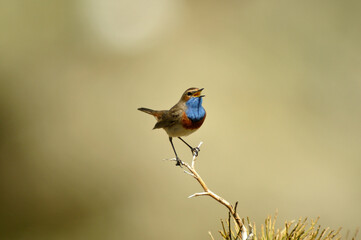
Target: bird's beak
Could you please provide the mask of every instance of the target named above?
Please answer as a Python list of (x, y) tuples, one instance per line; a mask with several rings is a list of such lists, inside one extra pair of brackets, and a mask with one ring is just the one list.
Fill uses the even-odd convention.
[(205, 95), (201, 95), (201, 93), (204, 88), (202, 88), (198, 90), (194, 93), (195, 98), (196, 97), (205, 97)]

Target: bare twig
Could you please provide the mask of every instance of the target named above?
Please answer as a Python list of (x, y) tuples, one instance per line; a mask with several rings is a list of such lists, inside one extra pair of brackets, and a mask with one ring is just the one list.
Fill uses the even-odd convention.
[(231, 232), (232, 234), (231, 227), (231, 214), (229, 211), (229, 213), (228, 216), (229, 214), (228, 219), (228, 224), (229, 230), (228, 228), (229, 234), (229, 239), (231, 240), (232, 238)]
[(241, 230), (241, 232), (242, 240), (246, 240), (247, 238), (247, 231), (244, 225), (242, 225)]
[(211, 232), (208, 232), (208, 233), (210, 236), (212, 240), (214, 240), (214, 238)]
[[(184, 172), (190, 175), (196, 179), (203, 189), (205, 191), (200, 193), (195, 193), (189, 196), (188, 198), (198, 197), (199, 196), (209, 196), (211, 197), (226, 207), (229, 211), (232, 216), (235, 220), (240, 230), (241, 229), (242, 229), (243, 224), (241, 219), (236, 211), (237, 206), (237, 202), (235, 208), (227, 201), (223, 198), (211, 191), (207, 186), (201, 177), (195, 169), (195, 162), (197, 158), (197, 154), (193, 154), (191, 165), (185, 162), (181, 161), (181, 166), (187, 167), (186, 168), (190, 171), (186, 171)], [(203, 143), (201, 141), (197, 148), (199, 149)], [(176, 159), (170, 159), (169, 160), (173, 161)], [(242, 230), (241, 233), (242, 235)]]

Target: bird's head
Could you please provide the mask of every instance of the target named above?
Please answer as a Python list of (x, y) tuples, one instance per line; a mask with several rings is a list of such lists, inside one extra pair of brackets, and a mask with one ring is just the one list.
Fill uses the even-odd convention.
[(204, 88), (198, 89), (200, 88), (190, 88), (186, 90), (183, 94), (181, 98), (182, 101), (187, 102), (189, 99), (194, 98), (201, 98), (205, 96), (206, 95), (201, 95), (201, 93)]

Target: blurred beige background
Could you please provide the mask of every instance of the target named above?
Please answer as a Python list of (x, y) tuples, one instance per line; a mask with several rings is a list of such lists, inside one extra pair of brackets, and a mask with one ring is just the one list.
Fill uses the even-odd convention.
[[(20, 1), (6, 0), (0, 2), (0, 239), (208, 239), (208, 230), (219, 240), (220, 218), (227, 218), (226, 209), (210, 198), (186, 199), (190, 195), (201, 190), (199, 185), (172, 163), (161, 161), (174, 156), (164, 130), (151, 131), (156, 120), (135, 109), (142, 107), (166, 109), (174, 105), (187, 87), (205, 87), (207, 119), (201, 129), (185, 140), (194, 145), (204, 141), (197, 164), (198, 170), (211, 189), (233, 203), (239, 201), (238, 211), (242, 217), (249, 216), (260, 227), (266, 216), (279, 211), (279, 228), (285, 220), (321, 216), (321, 226), (353, 230), (361, 226), (361, 32), (360, 1), (252, 1), (246, 0), (228, 1), (136, 0)], [(190, 150), (176, 140), (176, 147), (183, 160), (190, 160)]]

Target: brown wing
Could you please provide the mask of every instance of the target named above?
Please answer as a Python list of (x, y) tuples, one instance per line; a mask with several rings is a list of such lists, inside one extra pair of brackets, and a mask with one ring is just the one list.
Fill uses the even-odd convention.
[(177, 123), (177, 122), (181, 121), (181, 119), (183, 111), (182, 109), (173, 107), (169, 111), (165, 111), (164, 113), (155, 125), (153, 129), (170, 127)]

